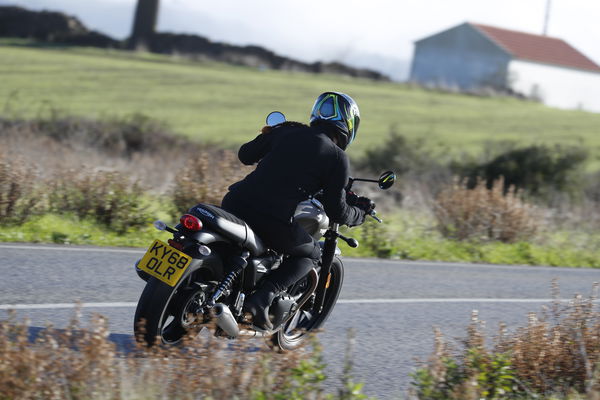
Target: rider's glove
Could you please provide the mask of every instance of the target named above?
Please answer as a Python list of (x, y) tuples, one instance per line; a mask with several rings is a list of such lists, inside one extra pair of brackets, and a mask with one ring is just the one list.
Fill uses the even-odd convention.
[(350, 205), (356, 206), (366, 212), (372, 211), (375, 207), (375, 203), (367, 197), (359, 196), (352, 192), (347, 192), (346, 198), (346, 202)]

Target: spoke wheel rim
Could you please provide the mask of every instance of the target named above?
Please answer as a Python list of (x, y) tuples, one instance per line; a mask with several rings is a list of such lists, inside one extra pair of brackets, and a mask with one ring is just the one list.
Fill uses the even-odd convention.
[(191, 292), (188, 294), (171, 300), (165, 311), (161, 319), (159, 329), (161, 341), (165, 344), (172, 345), (180, 342), (188, 331), (192, 329), (198, 325), (199, 317), (194, 311), (200, 306), (206, 297), (205, 290), (199, 287), (195, 288), (189, 287), (181, 290)]

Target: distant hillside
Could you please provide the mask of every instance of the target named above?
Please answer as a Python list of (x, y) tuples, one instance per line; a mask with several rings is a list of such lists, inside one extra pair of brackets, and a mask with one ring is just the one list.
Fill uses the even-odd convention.
[(339, 90), (351, 94), (359, 104), (362, 118), (359, 136), (348, 152), (358, 156), (371, 146), (381, 146), (393, 131), (410, 138), (421, 139), (447, 153), (479, 153), (486, 143), (512, 140), (524, 144), (540, 143), (545, 144), (559, 143), (586, 145), (600, 170), (600, 137), (598, 133), (600, 115), (578, 111), (553, 109), (540, 104), (506, 97), (481, 97), (430, 91), (404, 84), (345, 78), (338, 75), (266, 70), (209, 62), (191, 62), (185, 59), (156, 54), (80, 47), (40, 46), (23, 39), (0, 39), (0, 76), (4, 77), (0, 86), (0, 112), (4, 118), (33, 118), (41, 116), (69, 115), (93, 118), (118, 117), (141, 113), (168, 124), (172, 130), (203, 142), (216, 142), (234, 146), (253, 138), (263, 124), (267, 113), (273, 110), (283, 111), (290, 120), (307, 121), (315, 96), (326, 90)]
[[(161, 54), (174, 54), (181, 55), (194, 59), (205, 59), (264, 69), (287, 70), (314, 73), (325, 73), (387, 81), (388, 77), (372, 70), (355, 68), (339, 63), (306, 63), (278, 55), (271, 51), (258, 46), (238, 46), (211, 41), (204, 37), (196, 35), (168, 33), (157, 33), (149, 39), (148, 51)], [(58, 12), (44, 11), (39, 12), (11, 6), (0, 6), (0, 37), (25, 38), (44, 42), (105, 48), (125, 49), (125, 42), (116, 40), (105, 34), (89, 29), (75, 17)]]

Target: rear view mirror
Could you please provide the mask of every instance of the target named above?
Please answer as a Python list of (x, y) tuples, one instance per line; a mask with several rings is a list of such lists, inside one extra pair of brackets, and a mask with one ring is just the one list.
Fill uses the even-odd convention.
[(396, 177), (395, 173), (392, 171), (387, 171), (382, 174), (381, 175), (378, 181), (379, 188), (384, 189), (384, 190), (389, 188), (394, 184)]
[(287, 121), (284, 114), (278, 111), (273, 111), (268, 115), (266, 119), (266, 123), (267, 125), (272, 127), (280, 124)]

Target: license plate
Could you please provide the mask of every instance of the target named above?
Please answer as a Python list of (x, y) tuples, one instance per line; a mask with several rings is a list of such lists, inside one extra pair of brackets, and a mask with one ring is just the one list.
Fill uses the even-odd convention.
[(186, 254), (178, 250), (159, 240), (155, 240), (138, 264), (138, 268), (167, 284), (171, 286), (175, 286), (193, 259)]

